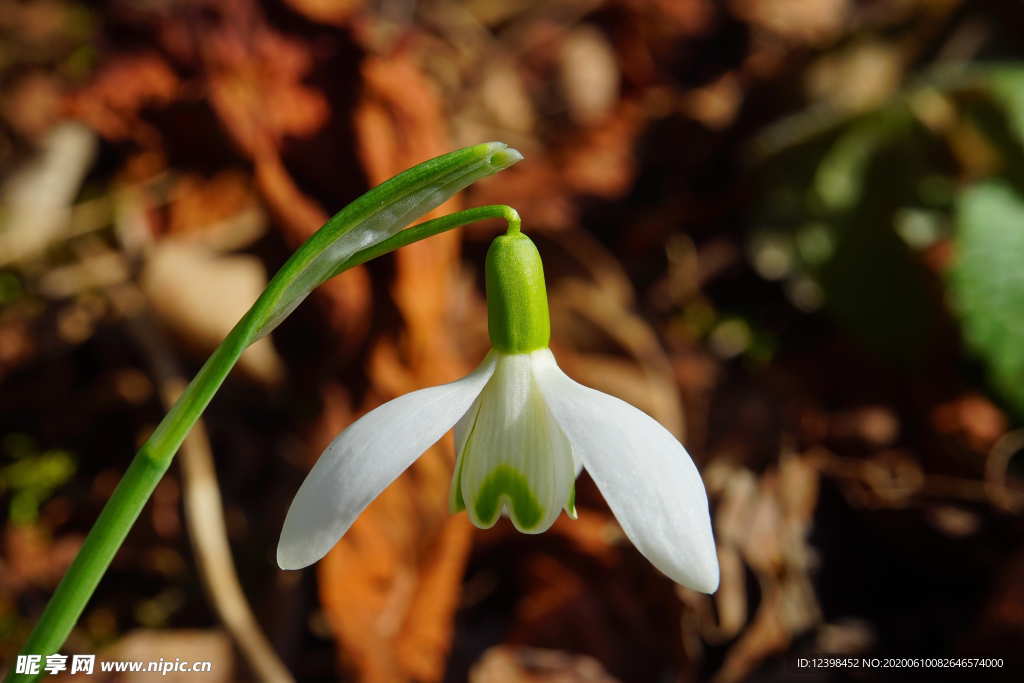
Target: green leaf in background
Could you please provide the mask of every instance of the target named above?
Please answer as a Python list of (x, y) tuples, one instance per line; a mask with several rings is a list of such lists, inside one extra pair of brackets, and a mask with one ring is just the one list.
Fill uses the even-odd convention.
[(823, 207), (829, 211), (842, 211), (852, 209), (863, 197), (868, 177), (869, 166), (882, 148), (900, 136), (906, 134), (912, 120), (907, 112), (901, 107), (880, 110), (853, 123), (842, 133), (821, 160), (814, 179), (814, 188)]
[(75, 460), (69, 452), (61, 450), (40, 451), (31, 438), (20, 434), (9, 434), (3, 440), (4, 455), (14, 462), (0, 466), (0, 494), (11, 494), (8, 508), (9, 520), (17, 524), (27, 524), (35, 521), (41, 505), (49, 499), (56, 490), (71, 479), (76, 469)]
[(825, 311), (868, 351), (887, 364), (912, 373), (926, 372), (935, 365), (940, 349), (934, 342), (941, 328), (943, 311), (932, 274), (897, 229), (900, 217), (916, 193), (919, 179), (935, 165), (928, 151), (935, 143), (930, 131), (916, 122), (903, 106), (895, 106), (862, 119), (839, 137), (823, 158), (816, 174), (815, 188), (822, 212), (816, 236), (800, 253), (805, 264), (811, 266), (810, 255), (819, 262), (812, 270), (822, 290)]
[(1010, 127), (1020, 142), (1024, 145), (1024, 67), (1016, 65), (1006, 65), (991, 68), (986, 78), (990, 92), (1003, 107)]
[(985, 181), (974, 186), (961, 194), (957, 209), (956, 264), (950, 275), (950, 287), (954, 305), (960, 317), (963, 333), (968, 346), (984, 363), (993, 386), (1018, 414), (1024, 417), (1024, 196), (1004, 181)]

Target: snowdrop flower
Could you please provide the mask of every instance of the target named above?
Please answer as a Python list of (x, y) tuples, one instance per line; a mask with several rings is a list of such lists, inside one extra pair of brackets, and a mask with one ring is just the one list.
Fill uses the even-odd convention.
[(486, 282), (492, 350), (472, 373), (456, 381), (403, 395), (364, 415), (333, 440), (305, 479), (287, 513), (276, 556), (283, 569), (298, 569), (318, 561), (332, 548), (366, 506), (424, 452), (454, 426), (457, 458), (449, 499), (453, 513), (464, 509), (475, 526), (488, 529), (504, 514), (521, 533), (539, 533), (549, 529), (562, 510), (575, 519), (574, 482), (583, 467), (590, 473), (626, 534), (650, 563), (678, 583), (709, 594), (718, 588), (719, 571), (705, 491), (698, 470), (681, 444), (662, 426), (640, 410), (616, 398), (576, 383), (560, 370), (549, 348), (550, 322), (541, 259), (532, 241), (512, 225), (507, 234), (495, 238), (486, 256)]

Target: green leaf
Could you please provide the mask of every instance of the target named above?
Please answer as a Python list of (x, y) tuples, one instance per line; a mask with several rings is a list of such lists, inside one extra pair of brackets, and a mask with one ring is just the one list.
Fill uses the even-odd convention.
[(991, 93), (1004, 108), (1010, 127), (1020, 142), (1024, 145), (1024, 67), (1015, 65), (995, 66), (987, 73), (987, 82)]
[(1024, 197), (1005, 181), (982, 181), (961, 194), (957, 209), (956, 263), (950, 274), (950, 284), (954, 307), (959, 315), (964, 337), (968, 346), (985, 364), (991, 383), (1002, 397), (1019, 415), (1024, 416)]
[(814, 270), (824, 293), (825, 310), (868, 350), (889, 366), (911, 373), (927, 372), (937, 361), (942, 348), (934, 342), (941, 329), (944, 311), (934, 294), (936, 289), (934, 278), (922, 261), (894, 229), (896, 216), (916, 191), (918, 180), (932, 163), (927, 151), (932, 139), (927, 131), (907, 119), (905, 113), (895, 112), (879, 119), (877, 124), (880, 137), (875, 150), (858, 176), (860, 191), (856, 201), (844, 210), (832, 212), (823, 223), (832, 229), (826, 259)]
[(865, 192), (867, 177), (870, 165), (881, 149), (894, 139), (906, 134), (913, 121), (902, 107), (880, 110), (853, 123), (841, 134), (821, 160), (814, 179), (814, 188), (824, 208), (830, 211), (842, 211), (851, 209), (861, 200)]

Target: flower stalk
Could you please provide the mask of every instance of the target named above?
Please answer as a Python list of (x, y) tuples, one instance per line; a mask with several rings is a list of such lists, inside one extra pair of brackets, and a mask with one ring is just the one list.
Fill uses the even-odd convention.
[[(62, 646), (141, 511), (171, 463), (177, 451), (247, 346), (273, 330), (313, 289), (337, 274), (411, 243), (478, 220), (503, 219), (518, 231), (519, 217), (513, 208), (499, 205), (485, 206), (458, 212), (402, 230), (406, 224), (433, 209), (476, 180), (509, 167), (523, 157), (502, 143), (484, 143), (432, 159), (404, 172), (367, 192), (336, 214), (294, 253), (207, 361), (133, 459), (48, 604), (20, 654), (48, 655), (56, 652)], [(13, 666), (5, 679), (8, 683), (37, 680), (39, 673), (17, 673)]]

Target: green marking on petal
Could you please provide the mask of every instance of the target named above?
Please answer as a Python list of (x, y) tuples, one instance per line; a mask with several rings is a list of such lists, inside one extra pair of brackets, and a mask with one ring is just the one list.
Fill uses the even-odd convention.
[(543, 519), (545, 512), (533, 493), (525, 476), (513, 467), (501, 463), (493, 469), (481, 486), (474, 502), (474, 510), (479, 521), (483, 528), (488, 528), (494, 524), (501, 512), (503, 502), (508, 505), (511, 518), (518, 529), (527, 530), (536, 527)]
[(578, 519), (578, 514), (575, 507), (575, 483), (574, 481), (569, 484), (569, 493), (568, 500), (565, 506), (565, 510), (568, 517), (572, 519)]

